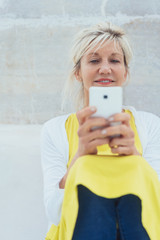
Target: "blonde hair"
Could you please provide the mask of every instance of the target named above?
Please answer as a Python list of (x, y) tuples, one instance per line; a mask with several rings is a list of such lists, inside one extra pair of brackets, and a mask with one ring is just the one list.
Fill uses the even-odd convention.
[(65, 96), (65, 98), (62, 104), (63, 107), (66, 98), (68, 97), (72, 97), (76, 106), (77, 110), (83, 107), (84, 107), (84, 96), (83, 83), (76, 80), (75, 75), (79, 70), (80, 68), (81, 59), (87, 51), (89, 49), (93, 48), (99, 44), (100, 44), (99, 48), (105, 41), (112, 41), (116, 44), (118, 43), (121, 48), (123, 52), (124, 58), (124, 63), (128, 73), (129, 73), (129, 63), (132, 57), (132, 51), (124, 30), (119, 27), (112, 24), (112, 23), (105, 22), (100, 24), (84, 29), (77, 34), (74, 39), (74, 43), (72, 48), (71, 51), (71, 59), (72, 65), (70, 73), (66, 82), (66, 84), (63, 92), (63, 96)]

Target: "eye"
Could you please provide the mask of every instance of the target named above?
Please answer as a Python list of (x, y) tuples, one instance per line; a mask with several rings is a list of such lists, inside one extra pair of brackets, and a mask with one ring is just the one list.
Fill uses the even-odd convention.
[(99, 63), (100, 60), (98, 59), (94, 59), (90, 60), (90, 63)]
[(114, 63), (120, 63), (120, 60), (116, 59), (111, 59), (111, 62)]

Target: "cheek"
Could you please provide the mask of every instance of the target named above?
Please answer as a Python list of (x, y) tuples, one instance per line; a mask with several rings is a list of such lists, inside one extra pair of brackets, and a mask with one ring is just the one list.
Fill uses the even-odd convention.
[(120, 66), (118, 70), (117, 68), (117, 73), (122, 76), (125, 77), (126, 75), (126, 69), (123, 69), (125, 68), (121, 66), (121, 68)]
[(83, 77), (88, 78), (92, 75), (93, 75), (94, 70), (93, 72), (93, 70), (94, 69), (88, 66), (84, 66), (82, 72)]

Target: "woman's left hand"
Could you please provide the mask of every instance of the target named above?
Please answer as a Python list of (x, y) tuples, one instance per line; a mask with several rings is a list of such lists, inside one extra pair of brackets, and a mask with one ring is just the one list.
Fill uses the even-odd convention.
[[(111, 149), (112, 153), (116, 153), (120, 155), (140, 155), (140, 154), (137, 150), (135, 144), (134, 133), (131, 127), (129, 122), (130, 120), (130, 115), (126, 113), (122, 112), (114, 115), (109, 118), (109, 126), (106, 128), (102, 130), (104, 135), (104, 137), (110, 137), (109, 145)], [(120, 122), (120, 124), (115, 124), (116, 122)]]

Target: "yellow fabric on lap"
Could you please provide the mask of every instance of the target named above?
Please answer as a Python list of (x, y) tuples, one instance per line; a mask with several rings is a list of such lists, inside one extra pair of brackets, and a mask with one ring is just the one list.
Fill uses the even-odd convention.
[(63, 204), (62, 209), (62, 214), (60, 223), (58, 227), (53, 226), (47, 236), (46, 240), (71, 240), (78, 212), (77, 185), (82, 184), (94, 193), (100, 196), (108, 198), (116, 198), (128, 194), (135, 194), (142, 200), (142, 222), (151, 239), (152, 240), (158, 240), (160, 235), (160, 205), (159, 201), (160, 191), (160, 183), (157, 174), (141, 156), (135, 156), (119, 157), (87, 155), (78, 159), (72, 168), (67, 179)]

